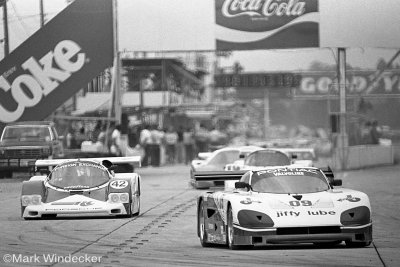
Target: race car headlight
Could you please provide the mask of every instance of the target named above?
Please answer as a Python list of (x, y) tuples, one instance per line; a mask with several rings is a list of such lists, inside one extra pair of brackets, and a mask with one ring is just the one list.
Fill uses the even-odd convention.
[(40, 205), (42, 203), (40, 195), (23, 195), (21, 198), (21, 204), (22, 206), (35, 205)]
[(341, 223), (346, 226), (353, 225), (351, 226), (364, 225), (370, 223), (370, 210), (368, 207), (364, 206), (360, 206), (360, 207), (353, 208), (342, 212), (340, 219)]
[(110, 193), (108, 198), (110, 203), (129, 203), (129, 197), (128, 193)]
[(272, 219), (266, 214), (260, 212), (249, 210), (241, 210), (238, 212), (238, 216), (239, 224), (244, 227), (249, 228), (262, 228), (273, 227), (274, 223)]

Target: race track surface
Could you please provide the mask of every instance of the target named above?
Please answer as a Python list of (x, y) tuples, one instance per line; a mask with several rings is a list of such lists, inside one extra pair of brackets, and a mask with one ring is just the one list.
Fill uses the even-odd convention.
[(368, 194), (371, 200), (374, 228), (374, 242), (367, 248), (348, 248), (343, 244), (330, 248), (322, 248), (311, 245), (269, 245), (258, 249), (232, 251), (222, 246), (207, 248), (201, 247), (196, 230), (196, 198), (202, 191), (192, 189), (188, 184), (190, 167), (180, 165), (156, 168), (152, 167), (137, 169), (142, 178), (141, 214), (136, 218), (62, 218), (24, 221), (20, 216), (20, 201), (21, 181), (28, 179), (27, 175), (20, 174), (14, 179), (0, 179), (0, 266), (327, 266), (398, 266), (400, 262), (400, 220), (400, 165), (337, 173), (337, 177), (343, 179), (343, 186), (362, 191)]

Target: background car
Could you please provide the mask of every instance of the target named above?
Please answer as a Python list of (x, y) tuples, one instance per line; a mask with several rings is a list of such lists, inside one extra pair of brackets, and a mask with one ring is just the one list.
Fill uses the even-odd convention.
[(369, 246), (372, 241), (372, 231), (371, 208), (368, 196), (364, 193), (349, 189), (341, 188), (337, 190), (332, 187), (341, 184), (341, 180), (334, 180), (330, 183), (323, 172), (319, 168), (282, 166), (283, 167), (269, 167), (262, 170), (252, 171), (245, 173), (232, 191), (206, 192), (199, 196), (197, 210), (198, 234), (201, 244), (205, 247), (214, 244), (228, 244), (229, 248), (236, 249), (242, 246), (264, 246), (268, 244), (307, 243), (313, 243), (319, 245), (335, 245), (344, 241), (349, 246)]
[(140, 164), (140, 157), (113, 157), (107, 158), (66, 159), (48, 160), (39, 160), (35, 163), (37, 168), (45, 168), (51, 166), (55, 166), (47, 176), (32, 176), (29, 181), (24, 181), (22, 185), (21, 200), (21, 215), (24, 219), (28, 219), (71, 215), (75, 216), (92, 214), (97, 215), (130, 217), (134, 215), (138, 215), (140, 211), (140, 196), (141, 192), (140, 183), (141, 177), (136, 173), (114, 173), (113, 168), (119, 164)]
[(263, 168), (269, 166), (283, 166), (291, 164), (291, 159), (284, 153), (278, 150), (272, 149), (257, 149), (250, 153), (248, 153), (246, 157), (241, 161), (237, 161), (233, 164), (229, 164), (224, 168), (227, 170), (251, 170)]
[[(190, 175), (190, 182), (193, 187), (198, 188), (208, 188), (212, 186), (224, 186), (224, 180), (239, 180), (244, 171), (226, 171), (225, 166), (230, 163), (232, 163), (246, 156), (247, 154), (260, 148), (256, 146), (241, 146), (239, 147), (227, 147), (210, 152), (205, 152), (199, 153), (200, 158), (201, 157), (205, 159), (196, 159), (191, 162)], [(208, 181), (203, 181), (204, 178)]]

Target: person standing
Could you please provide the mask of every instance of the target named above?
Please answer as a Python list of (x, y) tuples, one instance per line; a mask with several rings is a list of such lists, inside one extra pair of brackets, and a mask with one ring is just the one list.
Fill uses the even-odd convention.
[(193, 157), (194, 150), (194, 146), (195, 142), (194, 137), (194, 132), (189, 128), (187, 128), (183, 133), (183, 142), (185, 149), (185, 163), (186, 165), (190, 163), (193, 160), (194, 156)]
[(117, 124), (111, 134), (111, 145), (110, 152), (113, 154), (117, 156), (121, 156), (122, 155), (121, 140), (121, 125)]
[(180, 126), (177, 132), (178, 137), (177, 144), (176, 148), (177, 148), (176, 154), (177, 158), (177, 162), (179, 163), (183, 163), (184, 157), (184, 151), (183, 136), (184, 130), (182, 126)]
[(139, 142), (144, 151), (144, 156), (142, 160), (142, 166), (148, 166), (149, 162), (150, 153), (151, 153), (150, 143), (151, 133), (149, 130), (147, 125), (145, 125), (143, 129), (142, 129), (140, 133)]
[(175, 132), (172, 126), (170, 126), (165, 134), (166, 151), (167, 157), (167, 162), (171, 164), (175, 163), (176, 145), (177, 147), (178, 135), (176, 131)]

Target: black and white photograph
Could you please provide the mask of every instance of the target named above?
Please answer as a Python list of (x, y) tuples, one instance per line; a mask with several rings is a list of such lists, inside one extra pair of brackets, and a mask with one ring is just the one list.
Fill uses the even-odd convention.
[(400, 56), (400, 1), (393, 0), (0, 0), (0, 266), (71, 266), (100, 267), (139, 266), (371, 266), (394, 267), (400, 264)]

